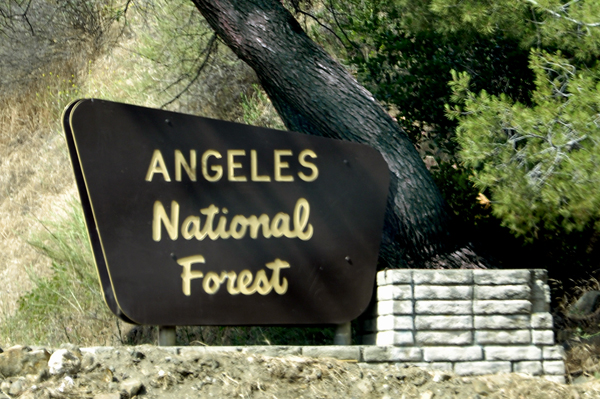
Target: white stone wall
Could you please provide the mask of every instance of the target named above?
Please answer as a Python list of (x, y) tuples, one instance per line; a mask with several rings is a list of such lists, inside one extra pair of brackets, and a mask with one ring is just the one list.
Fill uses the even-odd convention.
[(471, 375), (504, 372), (520, 372), (543, 376), (564, 382), (564, 353), (561, 346), (555, 346), (552, 317), (549, 311), (550, 295), (547, 283), (547, 272), (541, 269), (507, 270), (420, 270), (401, 269), (381, 271), (377, 276), (377, 302), (371, 318), (364, 325), (366, 333), (363, 337), (363, 344), (380, 346), (377, 350), (364, 350), (365, 361), (404, 362), (417, 365), (451, 370), (460, 375)]

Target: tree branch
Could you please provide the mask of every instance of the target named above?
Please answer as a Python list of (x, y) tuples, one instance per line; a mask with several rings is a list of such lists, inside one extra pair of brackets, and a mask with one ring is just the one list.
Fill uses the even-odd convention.
[(178, 99), (197, 81), (208, 62), (210, 56), (214, 48), (213, 46), (216, 46), (217, 35), (213, 34), (210, 40), (206, 49), (206, 55), (202, 63), (197, 70), (196, 74), (193, 79), (189, 82), (183, 90), (182, 90), (174, 97), (169, 101), (162, 105), (161, 108), (164, 108)]
[[(600, 22), (591, 23), (587, 23), (571, 18), (567, 16), (541, 6), (536, 0), (524, 0), (534, 5), (538, 8), (558, 18), (562, 18), (566, 20), (574, 23), (581, 26), (590, 27), (600, 27)], [(566, 12), (567, 6), (574, 3), (579, 0), (575, 0), (577, 1), (572, 1), (566, 4), (561, 7), (561, 11)]]

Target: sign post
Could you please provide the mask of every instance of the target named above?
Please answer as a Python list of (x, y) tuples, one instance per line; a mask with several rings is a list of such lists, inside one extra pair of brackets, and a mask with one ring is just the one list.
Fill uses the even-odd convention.
[(64, 110), (63, 123), (104, 297), (109, 308), (123, 320), (133, 323), (165, 326), (188, 325), (342, 324), (354, 319), (366, 309), (372, 294), (389, 182), (388, 166), (378, 152), (364, 145), (289, 132), (285, 132), (94, 99), (75, 101)]

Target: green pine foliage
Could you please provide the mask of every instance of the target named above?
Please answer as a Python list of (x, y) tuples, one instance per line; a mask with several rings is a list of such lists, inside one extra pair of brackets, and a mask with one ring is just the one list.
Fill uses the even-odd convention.
[[(374, 0), (370, 1), (338, 0), (333, 26), (338, 26), (338, 35), (345, 45), (348, 56), (346, 61), (355, 69), (357, 76), (388, 108), (424, 155), (436, 159), (431, 170), (454, 212), (469, 223), (476, 224), (487, 217), (487, 211), (473, 204), (478, 192), (483, 193), (491, 200), (492, 213), (515, 234), (531, 241), (541, 237), (563, 235), (592, 228), (600, 219), (598, 159), (600, 152), (597, 147), (600, 131), (598, 68), (596, 61), (600, 55), (600, 2), (589, 0), (498, 0), (494, 1), (468, 0)], [(475, 185), (462, 186), (467, 178)]]
[(502, 219), (503, 223), (517, 234), (535, 238), (540, 230), (579, 230), (600, 219), (600, 69), (598, 65), (578, 67), (560, 54), (532, 51), (530, 67), (534, 72), (536, 88), (533, 93), (531, 107), (515, 101), (505, 95), (495, 96), (483, 91), (474, 94), (469, 88), (469, 77), (466, 73), (454, 74), (453, 88), (455, 95), (453, 99), (463, 105), (449, 108), (449, 114), (460, 122), (457, 138), (461, 148), (460, 154), (466, 165), (473, 169), (473, 180), (481, 190), (488, 189), (492, 194), (494, 214)]

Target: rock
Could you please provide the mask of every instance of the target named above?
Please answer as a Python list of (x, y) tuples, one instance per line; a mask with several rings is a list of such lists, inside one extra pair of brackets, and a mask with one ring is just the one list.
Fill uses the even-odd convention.
[(88, 352), (86, 352), (83, 356), (82, 360), (81, 361), (81, 369), (86, 371), (90, 371), (94, 369), (98, 364), (96, 362), (93, 354)]
[(12, 383), (8, 391), (9, 395), (13, 396), (17, 396), (18, 395), (24, 390), (25, 386), (25, 381), (21, 379), (18, 379)]
[(431, 391), (427, 391), (422, 393), (420, 399), (432, 399), (434, 395), (435, 394)]
[(74, 352), (69, 349), (59, 349), (53, 353), (48, 361), (48, 365), (49, 369), (51, 375), (70, 374), (76, 374), (80, 370), (81, 366), (81, 353)]
[(120, 391), (123, 392), (125, 397), (130, 398), (134, 396), (141, 390), (143, 386), (142, 382), (136, 379), (128, 379), (130, 380), (123, 381), (120, 385)]
[(356, 385), (357, 389), (361, 391), (364, 395), (371, 393), (374, 389), (372, 382), (366, 380), (362, 380)]
[(474, 380), (473, 383), (473, 387), (475, 391), (477, 394), (486, 395), (490, 392), (490, 388), (489, 387), (486, 383), (480, 380)]
[(132, 352), (132, 358), (134, 363), (138, 363), (142, 360), (146, 358), (145, 354), (138, 350), (136, 350)]
[(58, 389), (61, 393), (67, 391), (73, 387), (74, 385), (74, 380), (69, 376), (65, 376)]
[(576, 320), (590, 320), (599, 315), (600, 311), (600, 291), (596, 290), (586, 292), (580, 297), (576, 303), (570, 306), (567, 310), (566, 315), (569, 319)]
[(23, 346), (13, 346), (0, 354), (0, 376), (5, 378), (15, 376), (23, 376), (29, 374), (39, 374), (47, 367), (50, 354), (45, 350), (38, 350), (32, 351), (31, 348)]
[(432, 380), (437, 383), (437, 382), (441, 382), (450, 380), (452, 378), (449, 374), (441, 372), (442, 373), (438, 372), (436, 374), (435, 372)]
[(0, 392), (3, 392), (8, 391), (9, 387), (10, 389), (11, 382), (7, 380), (5, 380), (0, 382)]

